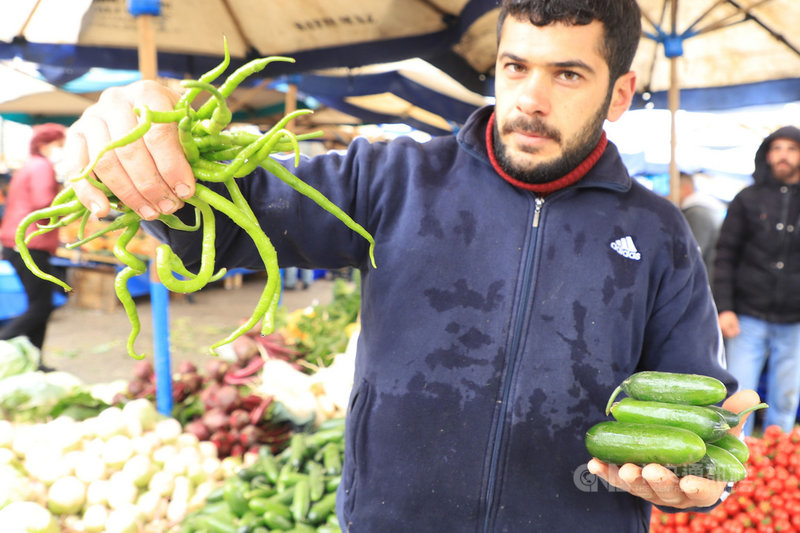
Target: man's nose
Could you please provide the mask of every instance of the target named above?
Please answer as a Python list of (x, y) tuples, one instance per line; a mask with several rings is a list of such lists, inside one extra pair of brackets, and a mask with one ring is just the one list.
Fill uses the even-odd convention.
[(545, 115), (550, 114), (551, 106), (552, 82), (549, 76), (542, 72), (533, 71), (521, 87), (517, 100), (517, 108), (523, 113), (530, 115), (538, 114)]

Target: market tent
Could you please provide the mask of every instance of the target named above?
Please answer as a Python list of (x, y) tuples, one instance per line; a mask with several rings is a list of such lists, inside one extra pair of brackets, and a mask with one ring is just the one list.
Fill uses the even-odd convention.
[(638, 0), (642, 9), (644, 35), (634, 65), (638, 75), (638, 91), (641, 96), (633, 107), (645, 107), (649, 101), (664, 109), (669, 89), (681, 90), (681, 108), (709, 110), (800, 100), (800, 16), (800, 3), (795, 0), (747, 0), (724, 2), (712, 0)]
[(71, 118), (78, 115), (94, 101), (92, 98), (67, 91), (57, 87), (37, 77), (35, 72), (27, 71), (20, 65), (16, 66), (12, 63), (0, 63), (0, 115), (19, 122), (30, 123), (58, 120), (65, 117)]
[[(644, 35), (633, 69), (639, 73), (638, 88), (641, 98), (636, 105), (663, 106), (665, 93), (667, 107), (672, 113), (671, 127), (670, 197), (676, 202), (678, 195), (678, 170), (675, 154), (678, 144), (676, 122), (676, 112), (690, 102), (695, 109), (724, 109), (726, 105), (732, 107), (800, 100), (800, 37), (796, 29), (800, 23), (800, 3), (795, 0), (742, 0), (738, 1), (696, 0), (639, 0), (643, 15)], [(682, 106), (682, 93), (690, 89), (685, 101)], [(653, 92), (661, 91), (658, 101), (653, 99)]]
[[(482, 86), (484, 79), (471, 67), (474, 57), (486, 54), (486, 45), (494, 42), (491, 12), (496, 11), (496, 0), (286, 0), (252, 2), (245, 0), (203, 0), (195, 2), (162, 2), (159, 16), (153, 19), (155, 46), (158, 52), (158, 72), (165, 77), (195, 77), (216, 65), (221, 57), (223, 37), (227, 38), (234, 65), (240, 65), (250, 58), (271, 55), (293, 56), (296, 63), (271, 64), (268, 75), (304, 72), (325, 68), (359, 66), (424, 56), (470, 87)], [(76, 69), (93, 67), (139, 69), (138, 47), (141, 40), (136, 18), (129, 13), (128, 4), (160, 4), (156, 1), (93, 0), (18, 0), (4, 8), (4, 16), (0, 20), (0, 58), (18, 57), (43, 65), (69, 66)]]
[(469, 90), (442, 71), (421, 59), (417, 58), (399, 62), (348, 69), (335, 69), (297, 76), (290, 78), (302, 94), (308, 95), (327, 106), (360, 118), (369, 123), (401, 122), (433, 135), (451, 133), (457, 130), (474, 110), (490, 102), (490, 98)]

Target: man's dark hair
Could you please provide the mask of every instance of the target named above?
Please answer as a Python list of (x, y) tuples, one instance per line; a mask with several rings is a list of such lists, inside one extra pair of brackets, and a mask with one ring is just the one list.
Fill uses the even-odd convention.
[(604, 28), (604, 44), (602, 52), (609, 68), (611, 84), (629, 71), (641, 37), (641, 13), (636, 0), (503, 0), (499, 13), (497, 29), (498, 43), (505, 18), (510, 16), (518, 20), (529, 20), (533, 25), (544, 26), (559, 22), (569, 25), (587, 25), (596, 20), (602, 23)]

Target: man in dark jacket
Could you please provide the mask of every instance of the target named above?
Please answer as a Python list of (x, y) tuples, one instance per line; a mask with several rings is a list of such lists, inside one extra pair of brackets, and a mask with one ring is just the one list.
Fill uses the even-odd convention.
[[(719, 313), (720, 326), (726, 341), (728, 368), (737, 378), (742, 387), (755, 389), (766, 362), (767, 366), (767, 403), (771, 406), (766, 413), (765, 425), (777, 424), (787, 432), (794, 426), (800, 395), (800, 129), (788, 125), (775, 131), (764, 140), (755, 156), (754, 183), (738, 193), (729, 206), (718, 240), (714, 292)], [(753, 425), (752, 419), (744, 428), (749, 434)]]
[[(706, 374), (719, 378), (733, 391), (736, 384), (722, 366), (717, 319), (699, 252), (678, 208), (631, 180), (615, 147), (604, 137), (603, 120), (617, 120), (629, 106), (636, 82), (630, 66), (642, 28), (635, 0), (515, 0), (502, 3), (495, 105), (475, 111), (458, 134), (421, 144), (405, 138), (387, 144), (355, 140), (347, 151), (302, 160), (295, 172), (348, 212), (375, 237), (377, 269), (370, 266), (367, 243), (318, 207), (260, 169), (239, 182), (242, 191), (285, 265), (331, 268), (355, 266), (362, 272), (362, 325), (346, 431), (344, 468), (336, 504), (343, 530), (359, 533), (548, 531), (647, 532), (651, 503), (679, 508), (710, 506), (717, 502), (726, 484), (692, 476), (680, 479), (660, 465), (609, 465), (590, 458), (583, 443), (586, 430), (607, 418), (603, 409), (611, 391), (628, 375), (643, 369)], [(94, 172), (128, 205), (151, 221), (161, 212), (174, 212), (196, 186), (172, 127), (156, 130), (145, 142), (106, 159)], [(71, 154), (91, 154), (135, 122), (132, 107), (170, 108), (179, 96), (152, 82), (109, 92), (70, 131)], [(217, 216), (217, 257), (229, 266), (260, 265), (252, 241), (233, 222)], [(191, 265), (199, 261), (199, 236), (150, 224)], [(100, 216), (108, 209), (106, 196), (79, 182), (75, 187), (82, 201)], [(725, 405), (736, 411), (753, 403), (753, 391), (734, 394)], [(87, 161), (76, 157), (75, 169)]]

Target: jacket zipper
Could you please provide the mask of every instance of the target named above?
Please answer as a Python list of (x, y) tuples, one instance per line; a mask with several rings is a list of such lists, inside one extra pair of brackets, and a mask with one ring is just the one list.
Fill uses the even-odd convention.
[[(491, 519), (496, 489), (502, 438), (509, 406), (509, 397), (514, 375), (513, 371), (520, 348), (520, 338), (524, 323), (525, 309), (528, 299), (520, 298), (512, 333), (512, 343), (509, 350), (509, 358), (507, 364), (507, 371), (503, 383), (501, 406), (494, 437), (487, 487), (486, 500), (486, 507), (483, 532), (488, 533), (492, 532)], [(533, 284), (533, 267), (538, 230), (540, 218), (544, 203), (544, 198), (536, 196), (535, 201), (534, 212), (532, 218), (532, 228), (536, 229), (531, 233), (530, 245), (525, 259), (521, 295), (530, 295)]]

